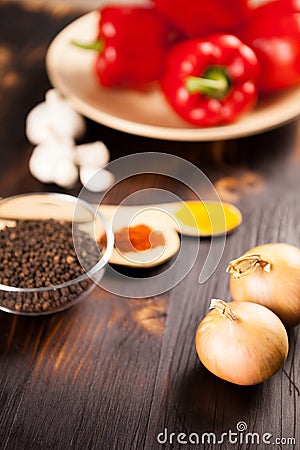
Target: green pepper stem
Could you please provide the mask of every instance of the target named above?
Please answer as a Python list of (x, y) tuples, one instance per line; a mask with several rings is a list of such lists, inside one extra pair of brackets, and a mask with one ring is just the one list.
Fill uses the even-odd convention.
[(210, 67), (201, 77), (195, 76), (188, 76), (185, 81), (185, 85), (187, 89), (190, 93), (200, 93), (209, 97), (221, 99), (226, 96), (230, 87), (230, 82), (228, 77), (223, 67)]
[(100, 52), (103, 50), (104, 44), (103, 39), (99, 39), (99, 40), (92, 42), (88, 43), (84, 43), (76, 41), (71, 41), (71, 44), (78, 47), (82, 49), (89, 50), (93, 50), (99, 52)]

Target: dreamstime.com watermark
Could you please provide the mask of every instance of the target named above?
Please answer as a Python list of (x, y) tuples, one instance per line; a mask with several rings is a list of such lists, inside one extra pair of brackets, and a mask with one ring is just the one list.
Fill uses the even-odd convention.
[(218, 435), (213, 432), (204, 432), (200, 434), (195, 432), (188, 433), (181, 432), (177, 433), (173, 432), (169, 432), (167, 428), (163, 428), (165, 429), (157, 435), (157, 442), (162, 445), (166, 444), (170, 445), (174, 444), (189, 445), (187, 444), (199, 445), (210, 444), (214, 445), (226, 443), (234, 445), (240, 445), (244, 444), (253, 445), (276, 445), (285, 446), (296, 445), (296, 439), (293, 437), (274, 437), (272, 433), (268, 432), (262, 433), (247, 431), (248, 427), (246, 422), (240, 420), (236, 425), (236, 430), (229, 430)]

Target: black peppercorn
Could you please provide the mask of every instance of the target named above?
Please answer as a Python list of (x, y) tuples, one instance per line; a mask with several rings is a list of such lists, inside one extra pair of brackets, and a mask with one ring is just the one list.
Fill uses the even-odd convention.
[[(76, 238), (77, 246), (75, 252), (72, 230), (72, 222), (51, 220), (47, 221), (41, 220), (18, 220), (14, 228), (6, 227), (0, 231), (0, 284), (22, 288), (45, 288), (60, 285), (80, 277), (93, 267), (101, 259), (101, 250), (89, 234), (81, 230), (76, 230)], [(28, 312), (50, 311), (60, 307), (64, 304), (73, 300), (79, 296), (83, 289), (79, 283), (71, 286), (35, 292), (24, 293), (0, 291), (0, 305), (17, 311)], [(91, 279), (84, 281), (85, 290), (91, 283)], [(79, 261), (84, 262), (84, 269)]]

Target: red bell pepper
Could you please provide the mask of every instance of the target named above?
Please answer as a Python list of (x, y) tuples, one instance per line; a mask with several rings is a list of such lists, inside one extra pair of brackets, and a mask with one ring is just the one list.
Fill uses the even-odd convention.
[(264, 31), (270, 31), (276, 27), (276, 22), (278, 18), (289, 15), (296, 12), (300, 12), (300, 4), (299, 0), (268, 0), (267, 2), (263, 2), (257, 6), (251, 8), (249, 18), (248, 16), (248, 21), (259, 21), (263, 27)]
[(247, 17), (249, 16), (251, 9), (248, 4), (248, 0), (153, 0), (161, 14), (165, 16), (175, 26), (189, 37), (203, 37), (211, 33), (224, 32), (232, 32), (232, 28), (236, 26)]
[(175, 45), (168, 53), (164, 73), (161, 79), (161, 86), (167, 100), (178, 114), (187, 121), (198, 126), (209, 126), (228, 123), (233, 121), (242, 113), (254, 106), (257, 94), (256, 83), (258, 72), (257, 58), (252, 50), (244, 44), (235, 36), (226, 34), (216, 34), (205, 39), (197, 38), (187, 40)]
[(165, 54), (169, 44), (170, 26), (157, 12), (152, 6), (147, 7), (114, 5), (105, 7), (100, 10), (99, 30), (96, 42), (91, 44), (74, 43), (83, 48), (96, 50), (99, 52), (95, 65), (96, 75), (101, 85), (107, 87), (118, 86), (134, 88), (140, 88), (158, 79), (161, 74)]
[(236, 30), (236, 34), (248, 45), (255, 51), (260, 65), (260, 76), (258, 82), (258, 89), (261, 94), (267, 94), (296, 85), (300, 83), (300, 7), (299, 2), (291, 0), (276, 0), (253, 9), (251, 20), (243, 26), (240, 30)]

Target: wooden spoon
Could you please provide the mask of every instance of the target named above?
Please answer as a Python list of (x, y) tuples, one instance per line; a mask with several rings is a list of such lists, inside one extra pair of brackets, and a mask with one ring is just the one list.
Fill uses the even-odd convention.
[(163, 224), (165, 227), (174, 229), (182, 235), (200, 237), (219, 236), (227, 234), (237, 228), (242, 222), (242, 215), (239, 209), (232, 204), (209, 201), (205, 202), (197, 201), (188, 201), (186, 202), (177, 202), (134, 206), (112, 205), (101, 204), (98, 208), (99, 212), (112, 223), (114, 231), (118, 229), (129, 225), (131, 221), (139, 219), (139, 223), (148, 222), (159, 224)]
[[(115, 235), (115, 247), (109, 260), (111, 264), (116, 264), (131, 267), (136, 267), (147, 268), (156, 266), (165, 262), (175, 255), (180, 248), (180, 238), (174, 224), (170, 219), (164, 220), (166, 215), (159, 211), (149, 210), (147, 206), (130, 207), (124, 206), (119, 207), (114, 205), (100, 205), (98, 211), (111, 223), (113, 231)], [(132, 251), (125, 251), (117, 245), (118, 241), (118, 235), (122, 232), (130, 246), (129, 231), (139, 225), (144, 225), (149, 228), (150, 233), (148, 242), (151, 247), (144, 251), (137, 251), (132, 245)], [(151, 245), (155, 241), (152, 238), (155, 234), (161, 237), (159, 245)], [(96, 236), (98, 234), (96, 229)]]

